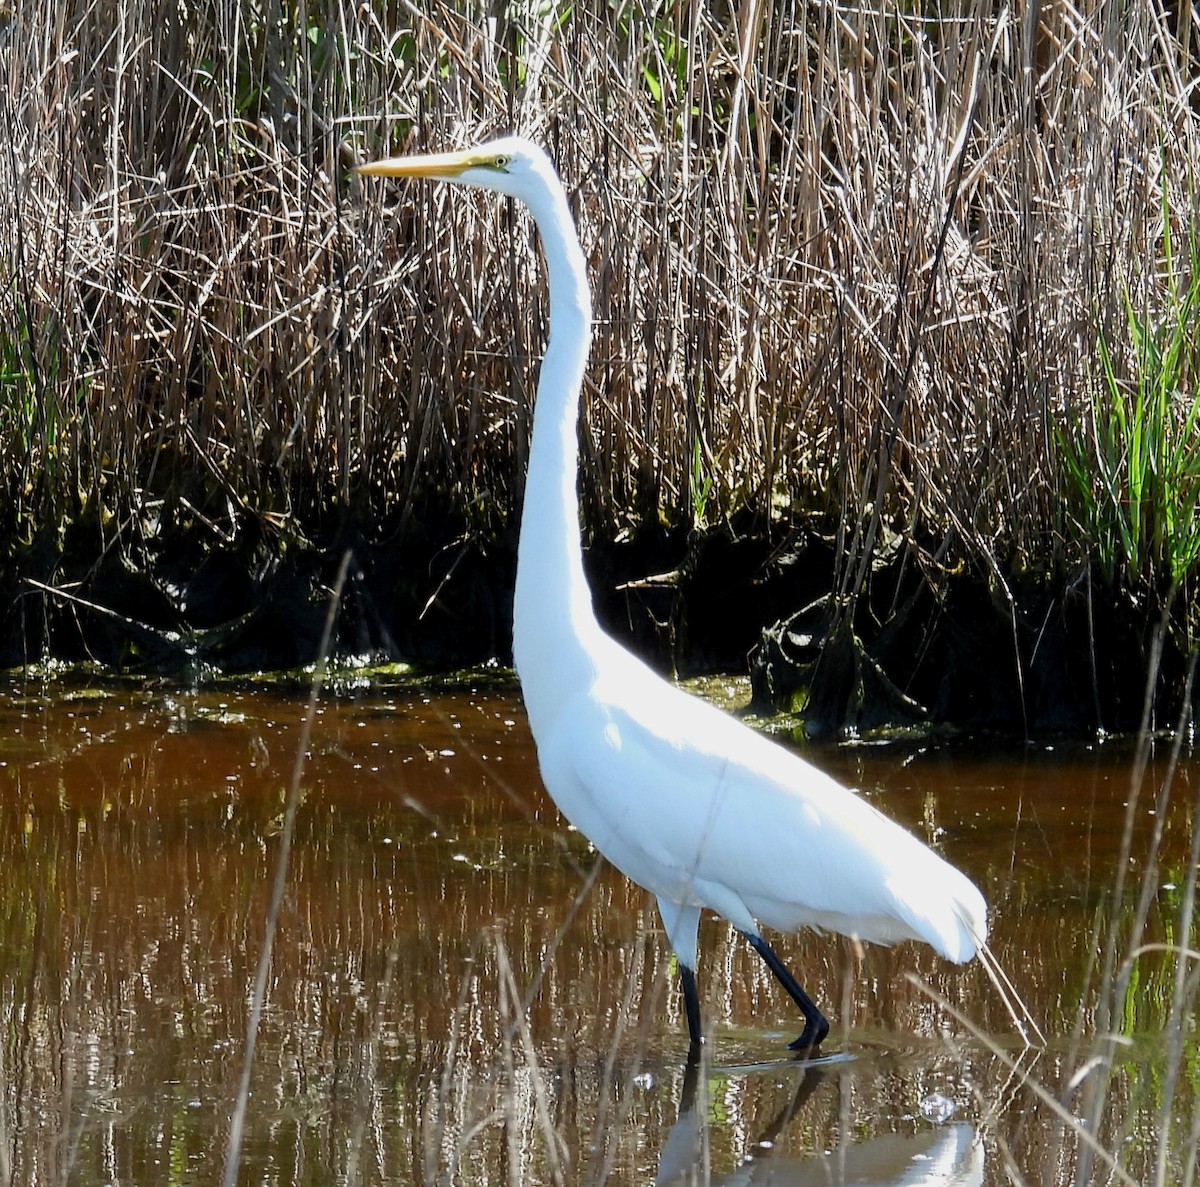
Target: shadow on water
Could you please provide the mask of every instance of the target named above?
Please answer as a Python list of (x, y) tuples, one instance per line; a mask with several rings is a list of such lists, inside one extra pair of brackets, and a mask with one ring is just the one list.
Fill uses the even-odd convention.
[[(985, 751), (979, 745), (829, 748), (814, 759), (917, 831), (978, 880), (994, 911), (993, 947), (1050, 1041), (1027, 1051), (980, 965), (951, 966), (920, 947), (865, 948), (831, 937), (779, 937), (779, 949), (834, 1018), (828, 1063), (808, 1068), (786, 1057), (798, 1021), (759, 960), (715, 918), (702, 924), (700, 988), (713, 1031), (702, 1078), (688, 1084), (685, 1023), (652, 901), (592, 855), (543, 795), (518, 698), (504, 687), (445, 693), (365, 690), (323, 700), (316, 716), (254, 1065), (240, 1181), (248, 1183), (816, 1182), (875, 1183), (1070, 1182), (1078, 1143), (1025, 1084), (1033, 1076), (1071, 1109), (1098, 1001), (1097, 968), (1129, 799), (1130, 754), (1118, 745)], [(211, 1183), (219, 1178), (291, 768), (305, 710), (302, 700), (244, 688), (198, 691), (10, 682), (0, 702), (0, 1179), (20, 1183)], [(1187, 880), (1198, 767), (1185, 762), (1164, 820), (1149, 793), (1135, 815), (1134, 867), (1156, 822), (1164, 831), (1145, 942), (1119, 1021), (1131, 1042), (1114, 1072), (1101, 1142), (1141, 1144), (1126, 1165), (1154, 1158), (1162, 1075), (1160, 1034), (1174, 990), (1180, 914)], [(1177, 1097), (1184, 1123), (1196, 1099), (1192, 1080)], [(1132, 912), (1137, 870), (1117, 913)]]

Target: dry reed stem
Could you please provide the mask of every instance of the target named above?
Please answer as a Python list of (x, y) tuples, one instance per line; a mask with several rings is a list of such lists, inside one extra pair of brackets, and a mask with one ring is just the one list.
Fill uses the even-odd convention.
[(318, 661), (314, 669), (305, 713), (294, 759), (280, 830), (280, 842), (249, 1007), (238, 1089), (231, 1114), (222, 1179), (222, 1187), (232, 1187), (237, 1182), (242, 1150), (242, 1141), (250, 1098), (257, 1034), (265, 1003), (275, 934), (288, 878), (289, 860), (297, 812), (300, 804), (303, 775), (338, 608), (351, 558), (347, 552), (343, 558), (337, 581), (330, 597)]

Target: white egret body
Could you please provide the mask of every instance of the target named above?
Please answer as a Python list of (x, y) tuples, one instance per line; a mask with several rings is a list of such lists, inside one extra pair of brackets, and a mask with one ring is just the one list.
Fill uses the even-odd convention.
[(699, 912), (708, 907), (741, 930), (801, 1008), (806, 1026), (792, 1047), (813, 1049), (828, 1033), (828, 1023), (762, 938), (758, 925), (786, 931), (809, 926), (884, 944), (910, 939), (925, 941), (950, 961), (967, 961), (987, 938), (986, 905), (976, 885), (908, 832), (802, 759), (670, 684), (603, 632), (595, 617), (583, 569), (577, 492), (578, 404), (590, 339), (590, 297), (583, 256), (562, 185), (545, 153), (522, 138), (504, 138), (465, 152), (391, 159), (362, 166), (361, 174), (433, 178), (498, 191), (525, 202), (541, 234), (550, 294), (549, 338), (540, 371), (518, 550), (513, 651), (545, 785), (564, 815), (623, 873), (654, 893), (679, 964), (692, 1044), (703, 1041), (695, 976)]

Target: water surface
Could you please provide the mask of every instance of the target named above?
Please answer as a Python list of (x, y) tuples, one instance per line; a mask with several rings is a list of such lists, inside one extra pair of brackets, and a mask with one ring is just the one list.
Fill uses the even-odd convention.
[[(516, 688), (501, 683), (443, 693), (344, 685), (317, 706), (253, 1068), (241, 1183), (1003, 1182), (1014, 1167), (1028, 1182), (1071, 1182), (1081, 1147), (1028, 1084), (1032, 1078), (1083, 1116), (1089, 1075), (1066, 1085), (1092, 1054), (1108, 926), (1132, 922), (1156, 825), (1164, 830), (1142, 955), (1113, 1021), (1125, 1035), (1101, 1117), (1101, 1141), (1143, 1171), (1159, 1149), (1161, 1101), (1173, 1095), (1172, 1166), (1186, 1166), (1196, 1076), (1167, 1092), (1164, 1038), (1178, 965), (1166, 946), (1180, 941), (1199, 768), (1184, 761), (1165, 810), (1155, 802), (1168, 757), (1160, 745), (1131, 814), (1131, 748), (1118, 745), (998, 748), (976, 742), (809, 748), (806, 755), (915, 830), (979, 883), (993, 910), (993, 948), (1047, 1039), (1029, 1046), (980, 963), (954, 967), (914, 944), (885, 950), (809, 934), (771, 939), (834, 1022), (824, 1062), (809, 1067), (788, 1057), (800, 1019), (755, 955), (718, 919), (703, 922), (700, 990), (713, 1040), (699, 1075), (686, 1072), (686, 1030), (667, 946), (651, 899), (598, 859), (543, 794)], [(306, 700), (250, 687), (198, 690), (10, 679), (0, 696), (0, 1182), (102, 1184), (218, 1182), (246, 1044), (247, 1016)], [(1127, 818), (1133, 822), (1132, 848), (1121, 863)], [(1120, 865), (1127, 875), (1120, 899), (1112, 894)]]

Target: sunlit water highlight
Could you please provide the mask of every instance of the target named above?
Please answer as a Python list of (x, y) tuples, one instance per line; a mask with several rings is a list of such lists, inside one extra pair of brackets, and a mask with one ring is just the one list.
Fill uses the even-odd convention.
[[(808, 1068), (787, 1058), (799, 1019), (756, 957), (715, 918), (702, 925), (701, 991), (713, 1036), (703, 1074), (685, 1075), (686, 1034), (667, 947), (650, 898), (596, 859), (543, 795), (518, 695), (505, 685), (440, 693), (395, 688), (323, 698), (317, 713), (256, 1057), (240, 1181), (247, 1183), (1000, 1182), (1013, 1166), (1029, 1181), (1069, 1182), (1078, 1148), (1022, 1081), (1030, 1074), (1076, 1111), (1083, 1107), (1064, 1084), (1090, 1053), (1100, 955), (1130, 794), (1130, 751), (1123, 747), (862, 746), (809, 750), (811, 758), (917, 831), (978, 881), (993, 909), (993, 947), (1049, 1041), (1027, 1050), (980, 965), (954, 966), (911, 944), (890, 951), (807, 934), (778, 938), (778, 949), (835, 1022), (824, 1062)], [(244, 1048), (246, 1016), (305, 701), (262, 691), (13, 681), (0, 701), (0, 1181), (22, 1183), (209, 1183), (217, 1181)], [(1143, 956), (1117, 1022), (1134, 1040), (1113, 1081), (1102, 1141), (1157, 1153), (1159, 1040), (1172, 992), (1175, 960), (1157, 948)], [(1198, 769), (1186, 762), (1176, 777), (1146, 941), (1178, 942)], [(1137, 805), (1127, 892), (1118, 910), (1132, 914), (1165, 758), (1158, 756)], [(1196, 1094), (1189, 1082), (1178, 1099), (1186, 1135)]]

